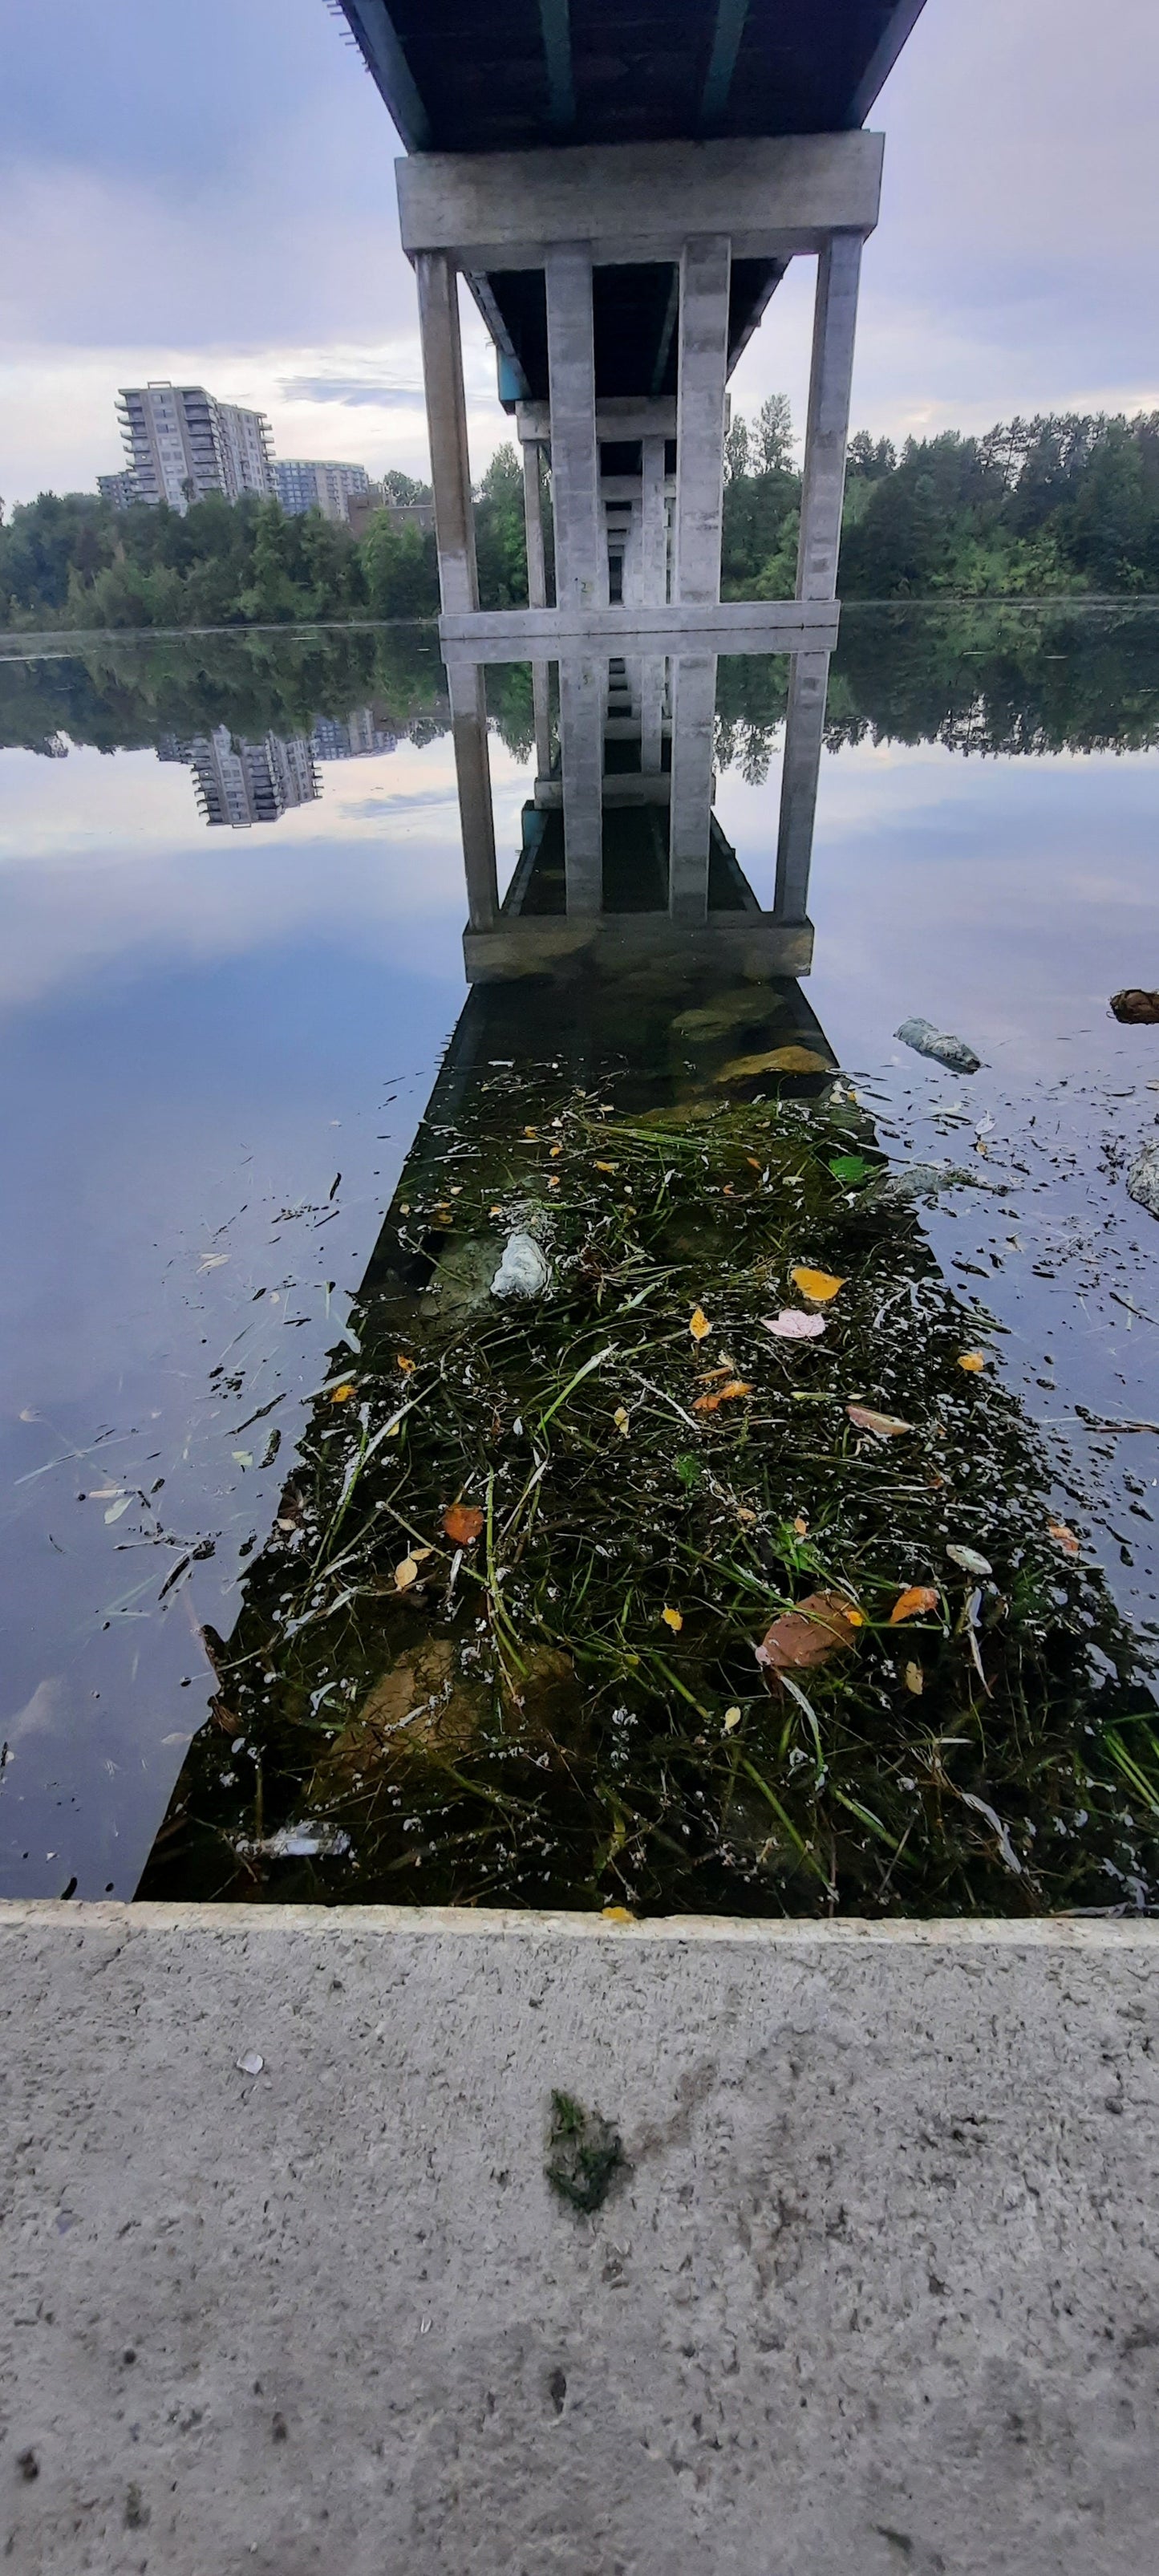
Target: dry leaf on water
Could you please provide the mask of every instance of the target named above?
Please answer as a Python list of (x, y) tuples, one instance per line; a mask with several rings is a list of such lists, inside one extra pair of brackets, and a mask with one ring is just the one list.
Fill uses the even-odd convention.
[(396, 1366), (405, 1374), (413, 1373), (416, 1367), (416, 1360), (399, 1351), (396, 1355)]
[(713, 1077), (717, 1085), (751, 1078), (766, 1072), (798, 1073), (805, 1074), (830, 1071), (830, 1067), (826, 1059), (814, 1050), (795, 1043), (788, 1043), (768, 1051), (731, 1060)]
[(723, 1719), (723, 1729), (726, 1734), (732, 1733), (741, 1725), (742, 1713), (740, 1706), (735, 1705), (730, 1707), (725, 1711)]
[(663, 1622), (675, 1633), (679, 1633), (683, 1625), (683, 1617), (679, 1611), (671, 1607), (665, 1607), (662, 1613)]
[(903, 1590), (890, 1612), (889, 1625), (900, 1624), (914, 1617), (935, 1613), (938, 1607), (939, 1595), (937, 1590), (930, 1586), (914, 1586)]
[(478, 1507), (457, 1502), (445, 1511), (442, 1525), (445, 1536), (456, 1546), (464, 1547), (473, 1544), (481, 1534), (485, 1524), (485, 1514)]
[(903, 1678), (906, 1689), (914, 1695), (921, 1695), (924, 1688), (924, 1676), (922, 1666), (914, 1660), (904, 1665)]
[(763, 1328), (778, 1338), (805, 1340), (819, 1338), (826, 1330), (826, 1319), (817, 1313), (811, 1315), (800, 1309), (784, 1309), (775, 1317), (762, 1318)]
[(959, 1355), (957, 1364), (960, 1368), (968, 1373), (980, 1373), (986, 1368), (986, 1357), (983, 1353), (972, 1351)]
[(634, 1923), (638, 1919), (628, 1908), (617, 1904), (610, 1904), (601, 1908), (601, 1921), (626, 1924)]
[(332, 1403), (342, 1403), (348, 1401), (356, 1392), (355, 1383), (347, 1381), (341, 1384), (332, 1391), (331, 1399)]
[(880, 1412), (856, 1402), (847, 1402), (846, 1411), (850, 1422), (857, 1428), (868, 1432), (879, 1438), (892, 1438), (912, 1431), (913, 1426), (903, 1419)]
[(697, 1305), (690, 1319), (689, 1330), (694, 1340), (698, 1342), (702, 1340), (710, 1333), (712, 1328), (701, 1307)]
[(1065, 1553), (1071, 1556), (1077, 1556), (1080, 1551), (1080, 1544), (1075, 1534), (1065, 1523), (1051, 1521), (1048, 1525), (1050, 1535), (1063, 1549)]
[(752, 1395), (755, 1390), (751, 1383), (733, 1379), (729, 1381), (716, 1392), (704, 1395), (694, 1400), (691, 1410), (704, 1413), (714, 1412), (722, 1403)]
[(774, 1621), (755, 1650), (757, 1660), (765, 1669), (771, 1690), (780, 1691), (779, 1673), (815, 1667), (853, 1646), (863, 1615), (844, 1596), (833, 1592), (821, 1592), (808, 1595), (791, 1610)]
[(614, 1411), (613, 1421), (617, 1429), (623, 1437), (628, 1437), (630, 1429), (630, 1417), (625, 1407), (621, 1406)]
[(793, 1284), (812, 1304), (824, 1304), (832, 1300), (846, 1283), (845, 1279), (807, 1266), (799, 1266), (791, 1269), (790, 1277)]
[(429, 1547), (420, 1547), (413, 1550), (395, 1566), (394, 1577), (396, 1586), (400, 1591), (408, 1589), (418, 1580), (420, 1564), (431, 1555), (432, 1551)]

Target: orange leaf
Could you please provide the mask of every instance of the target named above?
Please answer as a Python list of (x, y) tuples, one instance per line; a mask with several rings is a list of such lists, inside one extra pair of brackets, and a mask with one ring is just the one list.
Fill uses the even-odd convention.
[(1078, 1539), (1068, 1526), (1060, 1522), (1052, 1522), (1048, 1525), (1050, 1534), (1069, 1556), (1077, 1556), (1081, 1550)]
[(406, 1374), (412, 1373), (416, 1367), (416, 1363), (414, 1359), (400, 1352), (396, 1356), (396, 1364), (401, 1371)]
[(456, 1502), (444, 1512), (442, 1525), (444, 1533), (454, 1546), (469, 1546), (480, 1536), (485, 1524), (485, 1515), (478, 1507)]
[(972, 1351), (959, 1355), (957, 1364), (960, 1368), (969, 1373), (980, 1373), (986, 1368), (986, 1356), (982, 1353)]
[(848, 1650), (855, 1644), (857, 1627), (864, 1622), (862, 1614), (843, 1596), (830, 1591), (807, 1595), (794, 1609), (775, 1620), (756, 1649), (757, 1661), (764, 1666), (770, 1689), (780, 1694), (780, 1673), (821, 1665), (837, 1653)]
[(889, 1624), (899, 1624), (913, 1617), (936, 1612), (939, 1599), (938, 1590), (928, 1586), (913, 1586), (902, 1591), (890, 1613)]
[(755, 1391), (751, 1383), (738, 1380), (731, 1380), (716, 1392), (704, 1395), (693, 1401), (692, 1411), (713, 1412), (724, 1402), (749, 1396)]
[(332, 1391), (331, 1398), (332, 1403), (343, 1403), (347, 1401), (355, 1394), (356, 1390), (354, 1382), (344, 1382)]
[(846, 1409), (848, 1417), (855, 1427), (869, 1432), (880, 1438), (895, 1437), (912, 1431), (913, 1426), (900, 1418), (885, 1414), (855, 1402), (847, 1402)]
[(712, 1328), (701, 1307), (697, 1305), (690, 1319), (689, 1328), (691, 1334), (695, 1341), (699, 1342), (709, 1334)]
[(790, 1277), (794, 1285), (814, 1304), (828, 1303), (846, 1283), (844, 1279), (817, 1269), (805, 1266), (791, 1268)]

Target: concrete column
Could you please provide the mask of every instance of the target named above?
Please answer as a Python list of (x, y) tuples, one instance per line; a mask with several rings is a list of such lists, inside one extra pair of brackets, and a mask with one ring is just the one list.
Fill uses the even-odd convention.
[(641, 570), (640, 604), (649, 607), (668, 603), (668, 541), (665, 481), (665, 440), (661, 437), (646, 437), (642, 443)]
[(681, 261), (678, 362), (675, 599), (682, 603), (715, 604), (719, 601), (723, 494), (723, 449), (731, 246), (725, 234), (693, 237), (685, 244)]
[(528, 603), (531, 608), (547, 606), (546, 570), (540, 473), (540, 451), (537, 443), (526, 442), (522, 450), (526, 546), (528, 573)]
[(588, 244), (577, 242), (549, 246), (545, 260), (551, 432), (551, 457), (557, 605), (562, 609), (599, 609), (607, 604), (607, 546), (601, 519), (595, 404), (591, 250)]
[(482, 931), (496, 926), (499, 907), (483, 666), (458, 664), (448, 668), (453, 738), (470, 926)]
[(799, 652), (792, 656), (782, 776), (774, 914), (777, 921), (792, 925), (807, 920), (808, 889), (817, 793), (823, 739), (830, 655), (826, 652)]
[(598, 915), (602, 909), (602, 796), (604, 721), (608, 678), (607, 659), (580, 651), (560, 655), (560, 744), (565, 862), (566, 908), (568, 915)]
[(545, 662), (532, 662), (533, 711), (537, 777), (546, 779), (550, 774), (552, 758), (550, 715), (550, 665)]
[(666, 670), (664, 657), (648, 656), (640, 662), (641, 770), (644, 775), (658, 776), (662, 769), (663, 718)]
[(464, 394), (456, 266), (444, 252), (420, 252), (415, 259), (442, 608), (446, 613), (478, 608), (478, 595), (474, 523)]
[(716, 679), (716, 655), (681, 656), (673, 661), (672, 752), (670, 807), (669, 911), (672, 918), (688, 922), (703, 922), (707, 916)]
[(797, 598), (830, 601), (836, 593), (862, 239), (856, 233), (835, 233), (819, 255), (798, 559)]

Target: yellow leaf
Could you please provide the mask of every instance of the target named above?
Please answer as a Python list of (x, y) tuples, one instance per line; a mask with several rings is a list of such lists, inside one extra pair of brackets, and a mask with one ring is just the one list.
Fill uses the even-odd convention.
[(611, 1161), (597, 1160), (594, 1168), (603, 1173), (615, 1173), (619, 1168), (618, 1163)]
[(823, 1304), (832, 1300), (846, 1283), (845, 1279), (807, 1266), (793, 1267), (790, 1273), (790, 1278), (799, 1291), (814, 1304)]
[(710, 1332), (712, 1328), (701, 1307), (697, 1305), (690, 1319), (689, 1328), (691, 1335), (696, 1342), (703, 1340)]
[(924, 1687), (924, 1675), (921, 1665), (915, 1661), (910, 1661), (904, 1666), (903, 1680), (908, 1691), (915, 1695), (920, 1695)]
[(969, 1352), (959, 1355), (957, 1365), (967, 1373), (980, 1373), (986, 1368), (986, 1358), (985, 1354), (977, 1352)]
[(801, 1513), (794, 1517), (793, 1527), (796, 1534), (801, 1537), (807, 1536), (809, 1525), (807, 1517)]
[(936, 1612), (939, 1598), (938, 1590), (929, 1586), (912, 1586), (902, 1591), (890, 1612), (889, 1624), (900, 1624), (915, 1616)]
[(1050, 1534), (1069, 1556), (1077, 1556), (1080, 1551), (1080, 1542), (1068, 1526), (1060, 1522), (1052, 1522), (1048, 1525)]
[(789, 1043), (765, 1052), (731, 1060), (714, 1077), (716, 1084), (721, 1085), (734, 1080), (745, 1080), (765, 1072), (804, 1073), (825, 1072), (831, 1069), (826, 1059), (815, 1051), (796, 1043)]
[(629, 1433), (629, 1416), (627, 1410), (621, 1405), (615, 1411), (613, 1418), (616, 1427), (625, 1438)]
[(548, 1188), (557, 1189), (560, 1187), (560, 1179), (556, 1176), (549, 1176), (547, 1184)]
[(865, 1614), (861, 1609), (852, 1605), (846, 1606), (845, 1615), (848, 1623), (856, 1627), (866, 1623)]
[(417, 1581), (419, 1569), (414, 1553), (408, 1555), (395, 1566), (394, 1573), (396, 1587), (401, 1591), (408, 1589)]
[(501, 1206), (497, 1203), (489, 1207), (488, 1214), (490, 1218), (498, 1217), (502, 1212)]
[(396, 1354), (396, 1363), (400, 1370), (407, 1374), (414, 1372), (416, 1365), (414, 1359), (400, 1352)]
[(735, 1705), (730, 1707), (725, 1711), (723, 1721), (723, 1729), (726, 1734), (733, 1732), (741, 1724), (742, 1713), (740, 1707)]
[(553, 1159), (559, 1158), (562, 1154), (564, 1149), (561, 1143), (556, 1143), (550, 1149), (550, 1158)]
[(525, 1126), (523, 1133), (526, 1138), (534, 1139), (538, 1133), (536, 1126)]
[(610, 1904), (601, 1909), (601, 1919), (608, 1922), (630, 1924), (637, 1920), (634, 1914), (624, 1906), (616, 1904)]
[(679, 1632), (683, 1625), (683, 1617), (679, 1611), (670, 1607), (665, 1607), (662, 1613), (663, 1622), (675, 1633)]
[(354, 1382), (347, 1381), (342, 1383), (332, 1391), (331, 1398), (332, 1403), (342, 1403), (347, 1401), (357, 1392)]
[(410, 1203), (400, 1203), (400, 1213), (405, 1216), (411, 1212)]

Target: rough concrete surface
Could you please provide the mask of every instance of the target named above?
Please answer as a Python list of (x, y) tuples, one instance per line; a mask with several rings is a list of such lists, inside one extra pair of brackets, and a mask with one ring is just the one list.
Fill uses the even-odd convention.
[[(0, 1910), (0, 1989), (5, 2017), (0, 2214), (0, 2561), (17, 2576), (242, 2576), (703, 2576), (1140, 2576), (1159, 2555), (1159, 2266), (1156, 2253), (1159, 1927), (1110, 1923), (884, 1927), (670, 1923), (616, 1929), (589, 1917), (16, 1904)], [(616, 2122), (630, 2165), (595, 2216), (580, 2216), (547, 2186), (544, 2130), (553, 2086)]]

